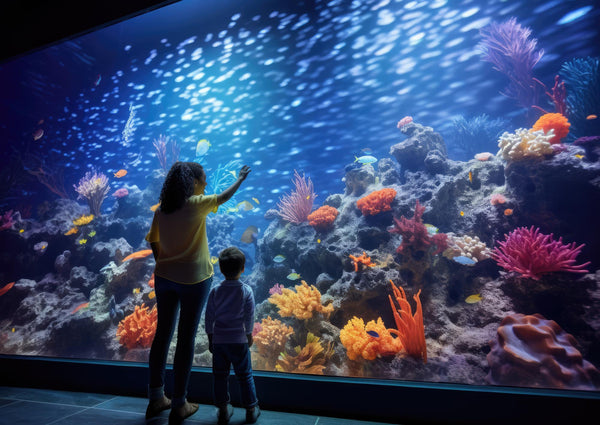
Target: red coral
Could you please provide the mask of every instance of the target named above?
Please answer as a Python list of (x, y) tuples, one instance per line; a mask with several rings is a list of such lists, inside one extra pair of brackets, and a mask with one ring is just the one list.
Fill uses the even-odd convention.
[(394, 189), (389, 188), (385, 188), (378, 191), (373, 192), (357, 201), (357, 206), (361, 211), (363, 215), (375, 215), (382, 212), (391, 210), (391, 204), (397, 193)]
[(540, 233), (539, 228), (529, 228), (523, 227), (515, 229), (505, 237), (505, 241), (498, 243), (500, 247), (495, 247), (491, 255), (498, 264), (506, 270), (518, 272), (521, 276), (539, 280), (542, 274), (558, 271), (566, 271), (578, 273), (585, 273), (589, 271), (582, 269), (591, 262), (578, 265), (574, 264), (577, 256), (585, 245), (576, 246), (575, 242), (563, 245), (561, 237), (558, 241), (553, 240), (553, 234), (547, 235)]
[(333, 223), (336, 218), (338, 214), (338, 210), (335, 208), (330, 206), (324, 205), (319, 208), (310, 214), (309, 214), (307, 218), (311, 226), (317, 230), (326, 230), (332, 227)]
[(365, 251), (362, 252), (364, 253), (360, 256), (355, 256), (351, 254), (350, 253), (349, 257), (353, 262), (355, 270), (355, 272), (359, 272), (359, 266), (362, 265), (366, 267), (375, 267), (376, 263), (372, 262), (371, 258), (367, 255)]
[(408, 219), (403, 216), (399, 219), (393, 218), (395, 226), (388, 231), (402, 235), (402, 243), (397, 249), (398, 253), (404, 254), (406, 249), (410, 247), (414, 251), (427, 251), (431, 245), (437, 246), (434, 255), (445, 250), (448, 246), (447, 239), (447, 235), (443, 233), (438, 233), (432, 236), (430, 236), (426, 227), (422, 222), (422, 216), (425, 210), (425, 206), (421, 206), (417, 199), (414, 215), (412, 219)]
[(0, 214), (0, 230), (3, 230), (12, 228), (15, 223), (13, 210), (9, 210), (4, 213), (5, 214)]

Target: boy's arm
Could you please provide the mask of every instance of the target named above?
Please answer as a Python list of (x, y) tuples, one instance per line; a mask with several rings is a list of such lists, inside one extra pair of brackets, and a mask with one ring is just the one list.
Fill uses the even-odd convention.
[(249, 347), (253, 345), (253, 338), (252, 334), (254, 325), (255, 307), (255, 303), (253, 294), (252, 290), (248, 285), (247, 289), (248, 289), (246, 296), (244, 308), (244, 324)]

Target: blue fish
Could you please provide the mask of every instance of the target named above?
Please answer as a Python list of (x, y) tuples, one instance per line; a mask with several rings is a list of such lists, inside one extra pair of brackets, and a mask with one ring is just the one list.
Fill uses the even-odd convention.
[(460, 264), (467, 265), (472, 265), (476, 263), (476, 261), (468, 257), (464, 256), (455, 256), (457, 257), (453, 257), (453, 260), (458, 263)]

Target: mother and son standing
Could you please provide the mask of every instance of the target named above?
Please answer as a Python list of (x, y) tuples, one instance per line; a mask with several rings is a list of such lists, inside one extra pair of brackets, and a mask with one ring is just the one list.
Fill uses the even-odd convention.
[[(179, 424), (198, 410), (198, 404), (187, 402), (186, 395), (193, 360), (195, 338), (202, 311), (206, 303), (205, 329), (209, 339), (209, 349), (213, 356), (213, 391), (219, 424), (227, 424), (233, 412), (228, 389), (228, 378), (232, 364), (240, 386), (243, 406), (246, 410), (246, 423), (254, 423), (260, 415), (252, 371), (249, 348), (252, 344), (252, 332), (254, 320), (254, 300), (251, 288), (239, 281), (245, 265), (245, 255), (235, 247), (226, 248), (219, 254), (219, 267), (226, 280), (211, 289), (214, 271), (211, 263), (206, 230), (206, 217), (233, 196), (250, 172), (248, 165), (242, 167), (235, 182), (220, 194), (205, 195), (206, 175), (202, 166), (193, 162), (176, 162), (168, 172), (160, 194), (160, 206), (155, 212), (150, 230), (146, 237), (151, 246), (155, 260), (155, 287), (158, 315), (156, 332), (149, 355), (149, 402), (146, 412), (147, 420), (170, 408), (169, 425)], [(179, 319), (176, 349), (173, 364), (174, 379), (172, 401), (164, 393), (165, 370), (168, 352), (179, 310)]]

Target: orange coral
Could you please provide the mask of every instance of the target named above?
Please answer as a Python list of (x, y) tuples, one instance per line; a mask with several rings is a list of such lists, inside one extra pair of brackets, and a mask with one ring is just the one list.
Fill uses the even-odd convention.
[(396, 334), (402, 342), (407, 354), (415, 358), (422, 358), (425, 364), (427, 361), (427, 351), (424, 330), (422, 308), (421, 303), (419, 298), (421, 290), (413, 297), (416, 302), (416, 313), (412, 316), (412, 311), (402, 287), (396, 287), (391, 279), (390, 281), (393, 292), (399, 306), (398, 310), (395, 306), (391, 296), (388, 295), (396, 324), (398, 330), (390, 329), (390, 333)]
[(331, 227), (339, 212), (336, 208), (330, 206), (324, 205), (319, 208), (308, 215), (307, 219), (308, 219), (310, 225), (317, 230), (327, 230)]
[(274, 293), (268, 300), (279, 308), (279, 314), (283, 317), (288, 317), (292, 316), (302, 320), (311, 318), (314, 312), (320, 312), (328, 316), (333, 310), (333, 304), (325, 305), (321, 304), (321, 294), (317, 288), (313, 285), (309, 286), (303, 279), (300, 285), (295, 286), (296, 292), (288, 288), (283, 288), (281, 294)]
[(296, 346), (294, 349), (296, 355), (291, 355), (284, 352), (281, 353), (277, 362), (276, 370), (280, 371), (296, 373), (323, 374), (324, 364), (332, 354), (333, 350), (330, 342), (325, 350), (322, 346), (318, 337), (309, 332), (307, 336), (307, 342), (304, 347)]
[(156, 331), (157, 317), (157, 313), (156, 304), (149, 312), (147, 307), (142, 304), (142, 306), (135, 306), (134, 312), (120, 321), (116, 334), (119, 339), (120, 344), (125, 345), (128, 349), (137, 348), (150, 348)]
[(390, 332), (385, 326), (380, 316), (376, 321), (371, 320), (365, 325), (362, 318), (353, 317), (344, 327), (340, 332), (340, 339), (347, 351), (347, 355), (350, 360), (355, 360), (361, 357), (367, 360), (373, 360), (380, 356), (394, 355), (402, 350), (403, 346), (400, 338), (394, 338)]
[(548, 141), (552, 144), (556, 144), (560, 143), (562, 139), (568, 135), (570, 124), (565, 116), (559, 113), (548, 113), (541, 116), (535, 123), (532, 128), (533, 131), (542, 130), (546, 133), (548, 133), (550, 129), (554, 130), (554, 137)]
[(371, 258), (367, 256), (366, 252), (364, 250), (362, 256), (355, 256), (350, 254), (349, 257), (353, 262), (355, 268), (355, 272), (359, 272), (359, 265), (361, 264), (365, 266), (366, 267), (375, 267), (377, 264), (371, 261)]
[(389, 188), (385, 188), (378, 191), (373, 192), (357, 201), (357, 206), (361, 211), (363, 215), (375, 215), (382, 212), (391, 210), (391, 204), (397, 193), (394, 189)]
[(258, 353), (266, 360), (266, 367), (272, 369), (279, 355), (284, 349), (289, 338), (294, 332), (293, 327), (287, 326), (279, 320), (275, 319), (274, 321), (269, 315), (266, 319), (262, 319), (260, 326), (260, 331), (254, 335), (253, 341)]

